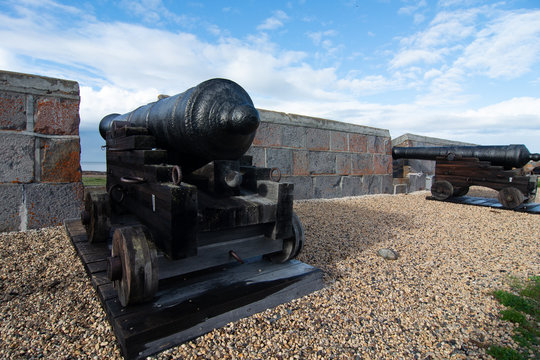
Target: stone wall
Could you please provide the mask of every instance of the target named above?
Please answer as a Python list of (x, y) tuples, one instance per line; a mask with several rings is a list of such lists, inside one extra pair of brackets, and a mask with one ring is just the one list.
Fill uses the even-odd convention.
[[(393, 175), (394, 193), (405, 193), (428, 189), (429, 190), (431, 186), (430, 180), (435, 173), (435, 161), (411, 159), (397, 159), (392, 161)], [(392, 140), (392, 147), (429, 147), (452, 146), (457, 146), (476, 145), (468, 143), (444, 139), (429, 137), (406, 133)]]
[(60, 225), (65, 218), (76, 217), (80, 214), (83, 190), (79, 160), (80, 156), (80, 145), (78, 133), (79, 121), (79, 87), (77, 82), (3, 71), (0, 71), (0, 200), (0, 231), (24, 230), (49, 226)]
[(253, 156), (254, 165), (264, 167), (276, 167), (280, 169), (283, 181), (292, 182), (295, 186), (295, 199), (330, 198), (370, 194), (391, 193), (392, 189), (391, 146), (389, 131), (380, 129), (311, 117), (270, 111), (259, 109), (261, 124), (248, 154)]

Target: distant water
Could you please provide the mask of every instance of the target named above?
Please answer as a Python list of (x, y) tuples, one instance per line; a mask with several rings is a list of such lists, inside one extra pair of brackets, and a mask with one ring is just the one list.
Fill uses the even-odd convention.
[(81, 167), (82, 171), (101, 171), (105, 172), (106, 170), (106, 163), (104, 162), (81, 162)]

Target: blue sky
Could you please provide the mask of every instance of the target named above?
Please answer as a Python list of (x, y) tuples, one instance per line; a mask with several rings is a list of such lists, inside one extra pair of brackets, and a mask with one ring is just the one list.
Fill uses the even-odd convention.
[(108, 1), (0, 0), (0, 69), (77, 80), (81, 90), (81, 137), (83, 162), (104, 156), (96, 148), (97, 123), (105, 114), (130, 111), (138, 106), (155, 100), (158, 94), (176, 94), (209, 78), (224, 77), (236, 81), (248, 91), (258, 108), (320, 117), (390, 130), (392, 138), (409, 133), (483, 144), (524, 143), (531, 151), (540, 152), (540, 2), (520, 0), (494, 1), (466, 0), (346, 0), (324, 1), (297, 0), (283, 1), (172, 1), (168, 0)]

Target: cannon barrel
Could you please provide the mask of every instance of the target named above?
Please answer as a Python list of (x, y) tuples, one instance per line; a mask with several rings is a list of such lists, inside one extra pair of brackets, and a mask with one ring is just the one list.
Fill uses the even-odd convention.
[(451, 159), (453, 157), (472, 157), (477, 158), (482, 161), (488, 161), (495, 165), (502, 166), (507, 169), (514, 167), (522, 167), (531, 160), (536, 161), (540, 160), (540, 153), (531, 154), (524, 145), (512, 144), (514, 145), (501, 146), (497, 145), (493, 146), (459, 146), (437, 147), (393, 147), (392, 152), (392, 158), (397, 159), (403, 158), (408, 159), (434, 160), (438, 157), (447, 157)]
[(106, 134), (115, 121), (123, 121), (134, 127), (145, 127), (155, 138), (158, 146), (176, 153), (180, 163), (193, 169), (214, 160), (235, 160), (241, 157), (251, 145), (260, 121), (258, 112), (255, 108), (251, 99), (244, 89), (234, 82), (226, 79), (210, 79), (180, 94), (174, 95), (140, 107), (126, 114), (111, 114), (104, 117), (100, 122), (99, 129), (102, 137), (106, 139)]

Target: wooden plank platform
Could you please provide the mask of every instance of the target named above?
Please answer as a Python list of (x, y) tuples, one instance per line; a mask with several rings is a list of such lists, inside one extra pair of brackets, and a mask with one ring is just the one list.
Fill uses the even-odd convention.
[(160, 282), (158, 291), (153, 301), (149, 303), (122, 308), (113, 285), (106, 276), (106, 257), (110, 255), (109, 244), (88, 244), (84, 228), (79, 219), (70, 219), (63, 222), (77, 252), (81, 259), (101, 302), (116, 336), (125, 359), (140, 359), (183, 343), (229, 323), (303, 296), (323, 288), (322, 271), (299, 261), (293, 260), (283, 264), (274, 264), (261, 258), (249, 259), (244, 265), (234, 264), (166, 280)]
[[(489, 207), (499, 209), (513, 211), (523, 212), (535, 214), (540, 214), (540, 203), (525, 203), (512, 210), (503, 208), (503, 206), (499, 203), (497, 199), (493, 198), (474, 197), (468, 196), (463, 196), (461, 197), (452, 197), (446, 200), (441, 200), (444, 202), (448, 202), (460, 204)], [(431, 196), (427, 196), (426, 199), (429, 200), (442, 201), (436, 199)]]

